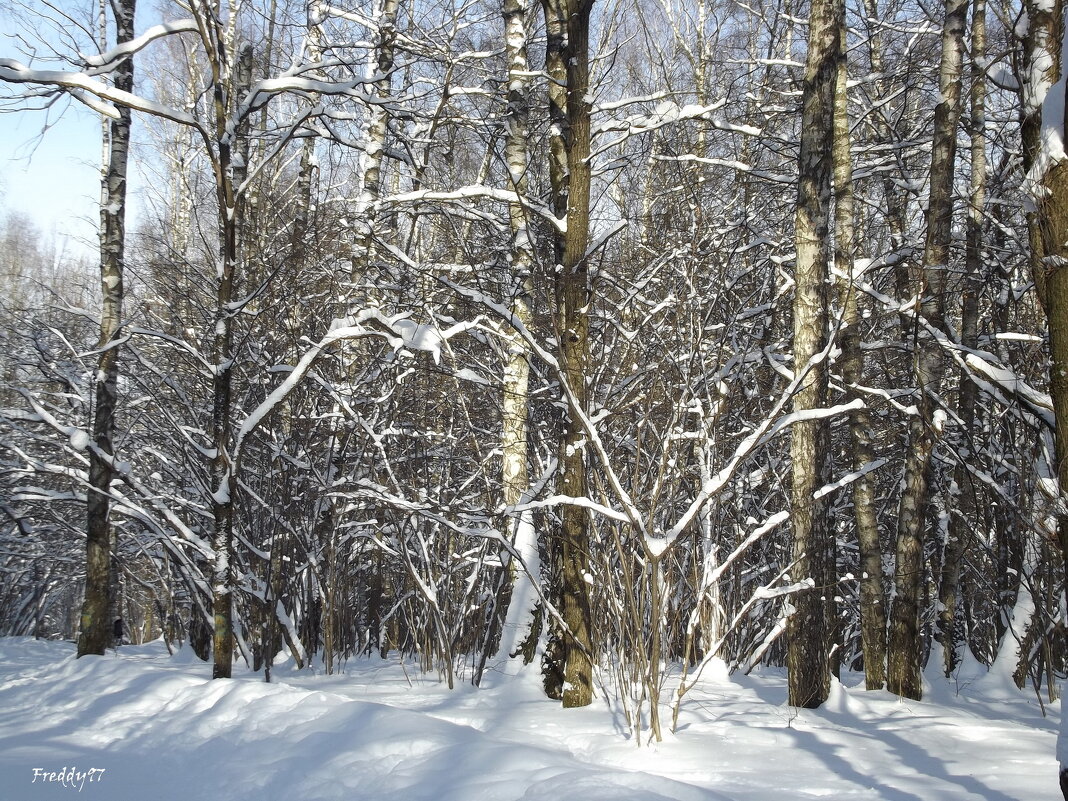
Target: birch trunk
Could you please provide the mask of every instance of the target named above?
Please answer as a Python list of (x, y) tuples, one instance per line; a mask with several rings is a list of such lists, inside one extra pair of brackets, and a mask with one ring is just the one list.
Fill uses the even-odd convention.
[[(554, 274), (557, 309), (555, 323), (559, 362), (571, 396), (560, 447), (560, 494), (581, 499), (587, 496), (586, 462), (583, 432), (576, 413), (585, 409), (587, 398), (586, 378), (588, 358), (588, 310), (590, 299), (586, 258), (589, 231), (591, 107), (589, 100), (589, 23), (593, 0), (542, 0), (546, 26), (546, 67), (549, 79), (550, 147), (550, 177), (554, 215), (567, 223), (563, 232), (556, 230), (554, 245)], [(569, 630), (565, 641), (563, 703), (565, 707), (587, 706), (592, 700), (592, 641), (588, 583), (589, 567), (589, 518), (585, 509), (577, 505), (563, 505), (560, 538), (562, 616)]]
[(383, 104), (391, 95), (396, 46), (396, 23), (400, 0), (382, 0), (376, 12), (378, 27), (373, 55), (368, 63), (367, 76), (373, 83), (375, 96), (379, 102), (370, 106), (366, 137), (366, 147), (362, 159), (362, 187), (357, 208), (357, 235), (352, 264), (352, 277), (354, 281), (365, 272), (373, 254), (373, 241), (377, 218), (377, 204), (381, 195), (382, 168), (389, 123), (389, 112)]
[[(827, 278), (835, 89), (840, 59), (840, 31), (844, 23), (844, 7), (839, 0), (814, 0), (811, 9), (802, 108), (798, 198), (795, 226), (796, 259), (793, 334), (794, 370), (805, 375), (793, 399), (793, 411), (801, 413), (826, 406), (827, 370), (820, 356), (827, 342)], [(818, 708), (828, 697), (830, 640), (826, 598), (833, 596), (832, 546), (823, 503), (813, 497), (826, 473), (828, 437), (824, 420), (801, 420), (791, 428), (791, 518), (796, 578), (813, 581), (813, 588), (798, 593), (794, 598), (795, 610), (787, 622), (787, 658), (790, 706)]]
[[(853, 387), (863, 382), (864, 354), (861, 346), (860, 319), (854, 257), (855, 247), (853, 179), (850, 152), (851, 140), (847, 105), (846, 32), (843, 25), (840, 38), (840, 66), (836, 79), (834, 117), (835, 248), (834, 255), (842, 313), (841, 350), (840, 365), (846, 390), (844, 402), (861, 397)], [(886, 611), (883, 587), (882, 551), (877, 517), (875, 487), (868, 473), (853, 481), (852, 492), (860, 562), (859, 596), (862, 644), (866, 689), (882, 689), (885, 683), (886, 636)], [(852, 412), (849, 417), (848, 432), (852, 471), (859, 472), (876, 460), (872, 438), (875, 424), (867, 407)]]
[[(962, 294), (961, 344), (967, 349), (976, 349), (978, 345), (978, 299), (982, 257), (986, 162), (985, 141), (985, 109), (986, 91), (985, 52), (986, 0), (974, 0), (971, 28), (970, 146), (971, 167), (966, 237), (965, 273)], [(959, 374), (957, 415), (964, 427), (961, 437), (961, 445), (951, 487), (954, 496), (942, 566), (939, 590), (938, 638), (943, 647), (945, 676), (949, 676), (959, 663), (959, 650), (955, 633), (961, 563), (966, 544), (969, 540), (975, 506), (971, 475), (967, 467), (968, 445), (971, 441), (971, 426), (977, 405), (977, 387), (963, 368)]]
[[(526, 0), (504, 0), (503, 7), (506, 52), (508, 57), (507, 128), (505, 158), (510, 189), (521, 198), (527, 193), (530, 74), (527, 55), (526, 17), (528, 6)], [(522, 337), (515, 332), (509, 341), (503, 379), (502, 483), (505, 506), (512, 508), (526, 501), (529, 490), (528, 457), (528, 416), (529, 352)], [(530, 510), (511, 514), (511, 539), (524, 564), (518, 568), (514, 559), (509, 561), (508, 574), (511, 592), (497, 654), (499, 660), (510, 658), (530, 633), (538, 596), (536, 590), (538, 559), (538, 545)], [(511, 237), (511, 276), (512, 282), (510, 310), (515, 320), (528, 329), (532, 325), (531, 302), (533, 291), (533, 257), (527, 219), (522, 203), (517, 201), (509, 205)]]
[[(1022, 165), (1025, 175), (1031, 172), (1041, 147), (1042, 129), (1042, 105), (1049, 88), (1058, 80), (1061, 70), (1061, 42), (1064, 26), (1062, 1), (1025, 0), (1023, 7), (1027, 22), (1027, 32), (1023, 39), (1020, 89), (1021, 111), (1021, 135)], [(1033, 208), (1025, 210), (1031, 254), (1031, 269), (1040, 303), (1045, 307), (1047, 303), (1046, 280), (1048, 271), (1043, 267), (1044, 243), (1039, 210)]]
[(930, 498), (929, 485), (931, 458), (939, 428), (934, 415), (944, 369), (941, 348), (924, 325), (939, 331), (945, 330), (945, 285), (951, 240), (953, 172), (956, 150), (956, 133), (960, 115), (961, 77), (968, 0), (947, 0), (942, 38), (942, 51), (939, 76), (940, 100), (935, 110), (926, 240), (923, 257), (922, 282), (918, 313), (924, 322), (917, 320), (914, 377), (918, 395), (915, 413), (910, 416), (909, 441), (897, 531), (895, 575), (895, 597), (891, 609), (888, 662), (888, 689), (898, 695), (919, 700), (922, 694), (921, 661), (923, 647), (920, 628), (920, 606), (924, 567), (924, 517)]
[[(81, 631), (78, 644), (78, 656), (104, 653), (112, 635), (111, 604), (112, 545), (109, 530), (110, 490), (113, 474), (109, 461), (114, 454), (113, 438), (117, 405), (120, 348), (118, 342), (122, 321), (124, 287), (125, 219), (128, 155), (130, 140), (131, 109), (118, 106), (118, 117), (112, 120), (107, 132), (108, 150), (100, 213), (100, 267), (102, 302), (98, 359), (94, 384), (93, 447), (89, 453), (89, 490), (87, 496), (87, 539), (86, 592), (81, 615)], [(113, 4), (116, 15), (116, 44), (121, 45), (134, 39), (135, 0), (123, 0)], [(132, 55), (115, 69), (114, 88), (131, 93), (133, 87), (134, 65)]]

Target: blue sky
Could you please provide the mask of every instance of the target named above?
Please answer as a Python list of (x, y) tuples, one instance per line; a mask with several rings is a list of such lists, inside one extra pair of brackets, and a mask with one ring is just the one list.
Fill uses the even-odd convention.
[[(99, 201), (101, 146), (100, 125), (98, 116), (72, 103), (60, 117), (32, 111), (0, 113), (0, 180), (4, 186), (3, 206), (10, 210), (21, 210), (28, 214), (46, 234), (54, 232), (59, 236), (85, 241), (88, 248), (93, 248), (96, 234), (95, 218)], [(47, 124), (51, 124), (42, 136), (41, 132)]]
[[(101, 138), (100, 117), (76, 102), (62, 97), (50, 111), (16, 111), (17, 105), (6, 101), (0, 108), (0, 209), (21, 210), (30, 216), (46, 235), (53, 234), (68, 241), (55, 243), (75, 252), (95, 253), (96, 246), (98, 208), (100, 193)], [(27, 33), (8, 5), (0, 0), (0, 57), (27, 58), (14, 37), (23, 32), (27, 40), (55, 41), (57, 51), (70, 52), (69, 37), (84, 38), (77, 27), (42, 20), (39, 26)], [(91, 19), (92, 3), (85, 0), (59, 0), (54, 4), (75, 19)], [(140, 182), (135, 165), (136, 148), (131, 159), (130, 189), (135, 191)], [(131, 197), (131, 211), (137, 200)]]

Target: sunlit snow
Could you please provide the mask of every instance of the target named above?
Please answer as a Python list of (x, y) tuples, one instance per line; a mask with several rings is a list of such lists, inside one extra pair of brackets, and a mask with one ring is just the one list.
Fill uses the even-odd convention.
[[(514, 678), (488, 671), (481, 690), (462, 683), (453, 693), (411, 664), (377, 658), (347, 662), (341, 675), (325, 676), (320, 668), (295, 672), (287, 662), (275, 668), (276, 683), (264, 684), (261, 675), (236, 670), (234, 680), (209, 681), (210, 668), (185, 649), (170, 657), (161, 641), (75, 661), (71, 644), (8, 638), (0, 641), (0, 797), (7, 799), (211, 800), (480, 801), (663, 801), (778, 801), (813, 798), (865, 801), (1052, 801), (1059, 797), (1053, 753), (1060, 703), (1045, 704), (1045, 718), (1033, 692), (1019, 692), (1006, 678), (973, 665), (949, 683), (929, 671), (927, 701), (915, 702), (857, 688), (858, 675), (845, 675), (820, 711), (786, 707), (782, 671), (747, 677), (711, 668), (683, 703), (678, 732), (657, 745), (637, 748), (620, 709), (600, 692), (589, 709), (564, 710), (541, 694), (536, 669)], [(78, 789), (40, 779), (47, 772), (104, 770)]]

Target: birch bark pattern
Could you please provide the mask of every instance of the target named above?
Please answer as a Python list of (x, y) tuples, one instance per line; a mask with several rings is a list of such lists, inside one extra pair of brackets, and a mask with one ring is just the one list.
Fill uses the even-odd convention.
[[(1061, 42), (1063, 34), (1063, 5), (1061, 0), (1025, 0), (1023, 7), (1027, 21), (1027, 31), (1023, 39), (1020, 89), (1021, 111), (1021, 149), (1022, 165), (1025, 175), (1030, 173), (1041, 148), (1043, 102), (1050, 87), (1058, 80), (1061, 70)], [(1045, 307), (1047, 303), (1046, 286), (1047, 271), (1043, 265), (1044, 239), (1041, 227), (1041, 215), (1037, 209), (1024, 210), (1028, 228), (1032, 274), (1040, 303)]]
[(923, 257), (914, 360), (914, 377), (917, 393), (916, 412), (910, 416), (903, 490), (899, 508), (894, 586), (896, 594), (891, 608), (888, 661), (888, 690), (898, 695), (918, 700), (922, 697), (920, 609), (924, 567), (924, 520), (930, 497), (929, 484), (932, 453), (939, 433), (934, 416), (944, 370), (942, 349), (928, 329), (945, 330), (945, 285), (950, 250), (953, 207), (953, 173), (956, 151), (956, 135), (961, 105), (961, 79), (968, 0), (947, 0), (943, 30), (939, 79), (940, 101), (935, 109), (930, 178), (930, 194), (926, 217), (927, 230)]
[[(846, 389), (843, 400), (849, 402), (862, 397), (855, 387), (863, 381), (864, 367), (857, 288), (855, 283), (860, 277), (855, 271), (855, 209), (850, 149), (851, 141), (847, 99), (846, 27), (842, 25), (839, 39), (839, 65), (835, 89), (833, 157), (834, 161), (835, 225), (834, 259), (842, 316), (840, 368)], [(875, 488), (869, 474), (864, 473), (851, 484), (860, 564), (859, 596), (861, 636), (866, 690), (882, 689), (885, 683), (886, 637), (886, 608), (883, 587), (882, 554), (876, 508)], [(875, 429), (870, 410), (864, 406), (849, 414), (848, 429), (851, 470), (859, 474), (876, 459), (871, 435)]]
[[(113, 437), (117, 405), (120, 346), (117, 341), (121, 330), (124, 292), (125, 218), (128, 158), (132, 111), (120, 106), (108, 129), (108, 155), (100, 214), (100, 268), (102, 303), (97, 366), (94, 383), (93, 446), (89, 452), (89, 490), (87, 494), (87, 552), (85, 597), (81, 614), (81, 630), (78, 643), (78, 656), (104, 653), (111, 639), (112, 627), (109, 612), (111, 604), (111, 540), (109, 531), (110, 487), (113, 477), (111, 462), (114, 452)], [(112, 4), (116, 17), (116, 46), (134, 39), (135, 0), (123, 0)], [(134, 74), (132, 54), (114, 69), (114, 84), (117, 89), (132, 93)]]
[[(527, 53), (526, 15), (528, 8), (526, 0), (504, 0), (502, 9), (508, 66), (505, 158), (509, 188), (521, 199), (527, 192), (530, 75)], [(528, 457), (528, 419), (529, 351), (522, 337), (514, 331), (509, 340), (503, 379), (502, 478), (504, 504), (511, 509), (525, 501), (529, 490)], [(530, 511), (511, 514), (511, 540), (531, 574), (522, 573), (514, 558), (509, 561), (508, 576), (511, 592), (498, 652), (499, 659), (510, 658), (529, 633), (538, 597), (533, 583), (538, 581), (537, 568), (538, 546)], [(534, 260), (526, 213), (521, 201), (508, 204), (511, 236), (511, 312), (515, 320), (527, 329), (531, 326), (532, 275)], [(534, 654), (524, 654), (524, 661), (528, 663)]]
[(353, 282), (366, 270), (373, 253), (373, 241), (377, 215), (376, 205), (381, 195), (381, 174), (389, 121), (389, 114), (384, 104), (391, 95), (396, 45), (396, 22), (400, 0), (382, 0), (376, 14), (378, 28), (373, 56), (368, 65), (368, 79), (373, 81), (375, 96), (379, 102), (371, 105), (366, 138), (366, 149), (362, 158), (363, 166), (362, 187), (357, 208), (359, 217), (356, 247), (353, 254), (352, 277)]
[[(570, 393), (569, 408), (560, 445), (559, 492), (566, 497), (585, 498), (587, 494), (586, 462), (583, 430), (575, 412), (585, 409), (590, 294), (586, 258), (589, 231), (591, 106), (588, 98), (589, 70), (589, 22), (594, 0), (542, 0), (546, 29), (546, 62), (550, 123), (550, 180), (554, 215), (567, 223), (563, 231), (554, 230), (554, 272), (557, 309), (555, 323), (559, 362)], [(591, 617), (587, 579), (589, 572), (589, 517), (583, 506), (564, 504), (561, 511), (560, 554), (562, 568), (560, 592), (562, 617), (568, 628), (565, 644), (563, 706), (583, 707), (592, 702)]]
[[(827, 370), (821, 354), (827, 343), (827, 281), (835, 87), (840, 58), (840, 32), (845, 8), (839, 0), (813, 0), (810, 14), (808, 48), (803, 89), (798, 194), (795, 228), (796, 253), (793, 334), (794, 370), (804, 376), (793, 398), (793, 411), (800, 414), (826, 406)], [(814, 497), (826, 473), (828, 438), (826, 423), (819, 419), (801, 419), (791, 427), (791, 516), (794, 570), (790, 571), (797, 580), (812, 580), (813, 586), (794, 595), (795, 609), (787, 621), (787, 655), (789, 702), (792, 706), (816, 708), (826, 700), (830, 687), (829, 656), (830, 641), (826, 598), (833, 595), (832, 550), (823, 502)]]
[[(961, 343), (968, 350), (978, 349), (978, 312), (983, 250), (983, 224), (986, 178), (985, 106), (986, 98), (986, 0), (973, 0), (971, 31), (971, 71), (969, 136), (970, 140), (971, 167), (966, 229), (965, 273), (962, 286)], [(972, 517), (975, 510), (975, 492), (969, 489), (973, 479), (967, 465), (978, 392), (976, 384), (962, 367), (958, 380), (957, 416), (963, 425), (951, 489), (954, 497), (943, 558), (939, 589), (938, 638), (943, 648), (944, 674), (949, 677), (959, 662), (956, 626), (961, 563), (966, 545), (971, 537)]]

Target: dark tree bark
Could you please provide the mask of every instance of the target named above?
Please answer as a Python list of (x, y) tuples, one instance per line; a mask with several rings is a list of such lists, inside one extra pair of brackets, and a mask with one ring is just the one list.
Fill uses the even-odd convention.
[[(1068, 162), (1062, 161), (1049, 170), (1043, 181), (1048, 194), (1038, 208), (1044, 251), (1042, 266), (1046, 273), (1046, 293), (1051, 362), (1050, 386), (1055, 416), (1055, 453), (1060, 499), (1058, 510), (1058, 539), (1066, 577), (1068, 581), (1068, 516), (1066, 512), (1065, 489), (1068, 485)], [(1061, 763), (1060, 768), (1060, 784), (1064, 797), (1068, 800), (1068, 764)], [(1062, 725), (1060, 750), (1063, 754), (1063, 744), (1066, 734)]]
[[(1020, 87), (1021, 153), (1023, 171), (1027, 174), (1031, 171), (1041, 147), (1042, 105), (1045, 98), (1044, 88), (1052, 85), (1058, 80), (1061, 70), (1061, 45), (1064, 23), (1062, 1), (1058, 0), (1048, 3), (1037, 0), (1024, 0), (1023, 9), (1027, 17), (1027, 31), (1022, 42)], [(1043, 306), (1047, 305), (1046, 290), (1047, 270), (1043, 267), (1044, 239), (1041, 227), (1041, 217), (1037, 209), (1024, 210), (1028, 228), (1032, 271), (1038, 297)]]
[(215, 560), (213, 575), (214, 658), (213, 663), (213, 678), (230, 678), (232, 669), (234, 641), (233, 630), (233, 591), (235, 580), (233, 557), (233, 534), (237, 483), (236, 468), (232, 460), (232, 412), (233, 324), (234, 312), (232, 303), (240, 259), (240, 232), (244, 205), (239, 194), (247, 163), (247, 152), (241, 153), (243, 132), (229, 129), (231, 107), (250, 83), (252, 66), (252, 45), (245, 46), (239, 58), (235, 85), (226, 75), (225, 44), (220, 40), (216, 43), (220, 57), (212, 63), (218, 73), (215, 77), (215, 112), (217, 151), (216, 182), (221, 236), (215, 322), (212, 428), (214, 453), (210, 466), (214, 528), (213, 541)]
[[(985, 119), (986, 84), (985, 61), (985, 0), (974, 0), (971, 34), (971, 73), (969, 130), (971, 157), (970, 191), (966, 232), (965, 276), (962, 289), (961, 344), (969, 350), (978, 347), (978, 313), (982, 257), (986, 162)], [(943, 556), (939, 590), (938, 638), (943, 648), (945, 674), (949, 676), (959, 663), (959, 650), (956, 635), (958, 595), (962, 559), (971, 534), (975, 504), (975, 494), (965, 455), (969, 452), (978, 394), (976, 385), (962, 368), (958, 380), (957, 416), (964, 426), (958, 450), (958, 463), (954, 470), (952, 488), (954, 499)]]
[[(98, 362), (95, 380), (92, 439), (94, 447), (89, 452), (89, 491), (87, 497), (87, 541), (86, 592), (82, 611), (78, 655), (103, 654), (110, 641), (112, 630), (111, 576), (112, 546), (110, 532), (110, 487), (113, 477), (111, 458), (114, 454), (113, 437), (117, 405), (120, 346), (118, 340), (122, 323), (124, 285), (125, 219), (128, 157), (130, 139), (131, 109), (120, 106), (108, 129), (108, 156), (100, 215), (100, 266), (102, 301)], [(122, 0), (112, 4), (116, 14), (116, 44), (121, 45), (134, 39), (135, 0)], [(132, 92), (135, 65), (131, 55), (115, 68), (114, 84), (117, 89)]]
[[(560, 446), (560, 493), (581, 499), (587, 495), (586, 461), (583, 430), (577, 412), (585, 411), (590, 297), (586, 253), (589, 239), (591, 110), (589, 95), (589, 26), (593, 0), (542, 0), (546, 26), (546, 67), (549, 79), (550, 147), (550, 176), (554, 215), (567, 223), (563, 231), (556, 229), (553, 264), (557, 307), (555, 323), (559, 362), (570, 393), (569, 409)], [(569, 630), (565, 642), (563, 706), (569, 707), (587, 706), (592, 700), (592, 641), (588, 582), (589, 566), (589, 516), (584, 506), (564, 504), (559, 542), (561, 566), (560, 583), (561, 613)]]
[(940, 101), (935, 109), (929, 200), (926, 218), (927, 229), (923, 259), (922, 281), (916, 331), (917, 348), (914, 359), (914, 376), (918, 395), (915, 413), (910, 416), (903, 492), (900, 502), (897, 533), (894, 601), (891, 608), (888, 663), (888, 688), (897, 695), (917, 699), (922, 696), (920, 608), (924, 563), (924, 521), (930, 497), (929, 484), (932, 454), (939, 431), (934, 415), (944, 370), (942, 349), (928, 329), (945, 330), (945, 283), (950, 250), (953, 207), (953, 173), (956, 151), (957, 127), (960, 118), (961, 78), (968, 0), (947, 0), (939, 77)]

